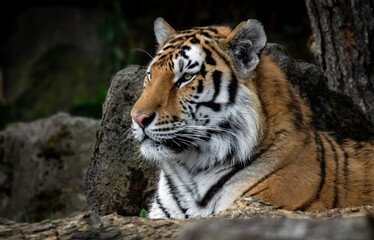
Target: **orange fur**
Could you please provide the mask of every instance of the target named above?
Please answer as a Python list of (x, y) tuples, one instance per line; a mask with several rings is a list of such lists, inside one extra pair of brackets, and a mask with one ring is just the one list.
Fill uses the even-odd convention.
[[(257, 78), (248, 84), (255, 86), (262, 104), (262, 126), (264, 133), (257, 149), (262, 149), (270, 147), (259, 161), (274, 158), (282, 159), (283, 166), (251, 189), (244, 192), (242, 196), (252, 196), (274, 205), (291, 210), (303, 210), (312, 211), (323, 210), (338, 207), (351, 207), (369, 204), (374, 204), (374, 163), (374, 142), (358, 143), (351, 140), (345, 140), (342, 144), (338, 144), (334, 137), (328, 133), (314, 130), (311, 124), (311, 114), (309, 109), (302, 101), (279, 68), (267, 56), (263, 56), (257, 70)], [(296, 102), (300, 109), (301, 122), (295, 124), (295, 112), (287, 106), (291, 100)], [(283, 130), (281, 134), (275, 135)]]

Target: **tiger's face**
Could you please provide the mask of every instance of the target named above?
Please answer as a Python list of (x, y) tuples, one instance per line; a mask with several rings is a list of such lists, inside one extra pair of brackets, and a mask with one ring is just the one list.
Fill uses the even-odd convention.
[[(239, 59), (232, 59), (235, 54), (243, 55), (242, 48), (230, 45), (236, 35), (231, 36), (233, 31), (227, 27), (216, 27), (196, 28), (178, 33), (161, 19), (156, 19), (155, 24), (156, 36), (160, 46), (157, 54), (148, 66), (143, 92), (131, 111), (134, 137), (140, 142), (140, 151), (146, 158), (159, 161), (170, 160), (177, 160), (193, 168), (205, 168), (234, 157), (244, 161), (250, 154), (257, 141), (259, 125), (258, 113), (259, 109), (257, 96), (248, 87), (239, 66), (234, 63)], [(258, 59), (244, 56), (246, 63), (251, 61), (257, 65)]]

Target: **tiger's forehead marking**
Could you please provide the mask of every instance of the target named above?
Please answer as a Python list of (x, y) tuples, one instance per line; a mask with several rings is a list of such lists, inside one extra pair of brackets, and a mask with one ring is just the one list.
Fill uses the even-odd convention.
[(204, 51), (202, 50), (202, 46), (198, 44), (194, 44), (189, 41), (182, 41), (177, 44), (175, 43), (168, 43), (161, 49), (153, 60), (150, 64), (148, 68), (148, 72), (150, 72), (153, 66), (163, 68), (168, 67), (168, 69), (175, 73), (175, 81), (182, 77), (184, 73), (194, 73), (198, 72), (200, 68), (205, 57)]
[(202, 27), (194, 28), (180, 32), (176, 35), (170, 38), (159, 51), (151, 62), (148, 67), (147, 72), (151, 72), (152, 67), (155, 67), (172, 71), (175, 75), (174, 81), (178, 80), (185, 73), (197, 73), (201, 67), (206, 56), (207, 55), (205, 45), (213, 42), (217, 42), (227, 37), (231, 30), (229, 27), (223, 26), (215, 26), (213, 27)]
[(218, 26), (216, 27), (202, 27), (194, 28), (180, 32), (167, 41), (150, 64), (148, 70), (150, 70), (151, 66), (160, 66), (160, 67), (169, 65), (170, 70), (174, 68), (173, 64), (175, 64), (173, 61), (174, 59), (179, 57), (179, 54), (183, 54), (184, 51), (186, 51), (186, 47), (191, 46), (204, 46), (208, 42), (217, 42), (222, 39), (226, 37), (231, 32), (230, 28), (223, 26)]
[(196, 45), (192, 45), (190, 46), (183, 46), (179, 53), (172, 60), (176, 77), (176, 80), (180, 78), (185, 73), (196, 73), (200, 68), (202, 64), (204, 58), (204, 54), (201, 48)]

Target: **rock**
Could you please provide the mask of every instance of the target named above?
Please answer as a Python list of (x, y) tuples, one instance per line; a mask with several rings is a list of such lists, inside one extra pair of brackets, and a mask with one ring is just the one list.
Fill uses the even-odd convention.
[(94, 239), (102, 240), (143, 239), (174, 239), (180, 230), (181, 226), (181, 221), (175, 220), (152, 220), (135, 217), (123, 217), (116, 214), (111, 214), (103, 217), (99, 220), (103, 223), (99, 228), (91, 224), (92, 213), (82, 213), (73, 217), (66, 218), (55, 220), (47, 220), (37, 223), (28, 224), (12, 222), (4, 219), (0, 219), (0, 239), (85, 239), (89, 240)]
[[(374, 235), (372, 229), (374, 208), (355, 208), (355, 215), (343, 214), (338, 216), (328, 211), (320, 216), (312, 216), (306, 213), (299, 212), (297, 216), (290, 215), (282, 210), (269, 208), (258, 203), (252, 210), (253, 205), (246, 206), (244, 210), (248, 213), (252, 212), (255, 214), (247, 214), (246, 219), (214, 218), (183, 220), (176, 220), (166, 219), (160, 220), (135, 217), (124, 217), (114, 213), (101, 217), (92, 212), (84, 213), (72, 217), (54, 220), (47, 220), (37, 223), (28, 224), (9, 221), (4, 219), (0, 219), (0, 239), (112, 239), (177, 239), (181, 240), (198, 239), (206, 240), (211, 239), (285, 239), (349, 239), (368, 240), (373, 239)], [(260, 215), (257, 209), (262, 209)], [(233, 214), (228, 212), (229, 216)]]
[(155, 180), (158, 171), (156, 167), (149, 162), (142, 159), (137, 151), (136, 144), (133, 143), (131, 135), (131, 129), (130, 111), (134, 102), (140, 94), (143, 79), (145, 72), (145, 68), (137, 66), (130, 66), (116, 74), (111, 83), (103, 109), (103, 114), (100, 126), (97, 131), (93, 154), (86, 177), (86, 191), (88, 204), (92, 210), (102, 215), (115, 212), (128, 216), (138, 215), (142, 208), (148, 209), (148, 204), (153, 193)]
[(86, 210), (87, 206), (84, 191), (84, 178), (89, 162), (95, 133), (99, 121), (80, 117), (72, 117), (67, 114), (61, 113), (48, 118), (29, 123), (19, 123), (11, 125), (0, 133), (0, 217), (6, 218), (18, 221), (39, 221), (43, 219), (68, 216), (74, 212)]
[(359, 240), (366, 240), (373, 239), (374, 235), (372, 229), (372, 219), (363, 217), (361, 218), (339, 219), (320, 220), (308, 219), (269, 218), (254, 218), (242, 220), (237, 219), (233, 220), (224, 219), (212, 221), (207, 221), (194, 223), (187, 226), (177, 239), (182, 240), (192, 240), (196, 239), (203, 240), (220, 240), (243, 239), (282, 239), (287, 240), (291, 239), (298, 240), (312, 240), (316, 239), (323, 240), (348, 240), (352, 239)]
[(330, 90), (327, 84), (327, 81), (324, 75), (316, 65), (293, 59), (288, 53), (285, 48), (278, 44), (268, 43), (264, 52), (268, 54), (283, 70), (293, 85), (299, 92), (303, 99), (310, 107), (313, 113), (314, 124), (319, 130), (331, 131), (335, 132), (338, 137), (343, 138), (350, 138), (358, 140), (366, 140), (374, 138), (374, 125), (365, 115), (361, 109), (349, 96)]
[[(97, 212), (101, 215), (116, 212), (126, 215), (138, 215), (142, 208), (147, 209), (153, 192), (155, 188), (155, 180), (158, 172), (157, 168), (150, 163), (142, 159), (134, 143), (130, 140), (126, 141), (131, 124), (129, 114), (133, 104), (140, 95), (143, 79), (145, 75), (145, 68), (138, 66), (130, 66), (117, 73), (113, 79), (103, 109), (102, 121), (97, 133), (94, 151), (86, 179), (86, 190), (88, 203), (92, 210)], [(311, 107), (314, 114), (315, 125), (320, 129), (337, 132), (338, 137), (350, 137), (358, 139), (368, 139), (374, 135), (374, 131), (371, 122), (366, 119), (364, 115), (349, 97), (334, 92), (329, 90), (322, 74), (317, 66), (292, 59), (285, 49), (277, 44), (269, 44), (264, 51), (277, 62), (306, 101)]]

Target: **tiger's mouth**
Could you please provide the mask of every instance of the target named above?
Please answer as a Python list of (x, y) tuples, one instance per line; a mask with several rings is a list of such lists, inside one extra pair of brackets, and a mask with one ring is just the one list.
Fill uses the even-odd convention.
[(153, 139), (147, 135), (145, 133), (145, 137), (144, 138), (141, 142), (141, 144), (150, 144), (150, 147), (158, 148), (159, 147), (164, 147), (175, 152), (175, 153), (179, 153), (185, 150), (192, 145), (190, 143), (191, 140), (189, 139), (183, 139), (179, 137), (172, 138), (168, 139), (164, 139), (158, 140)]

